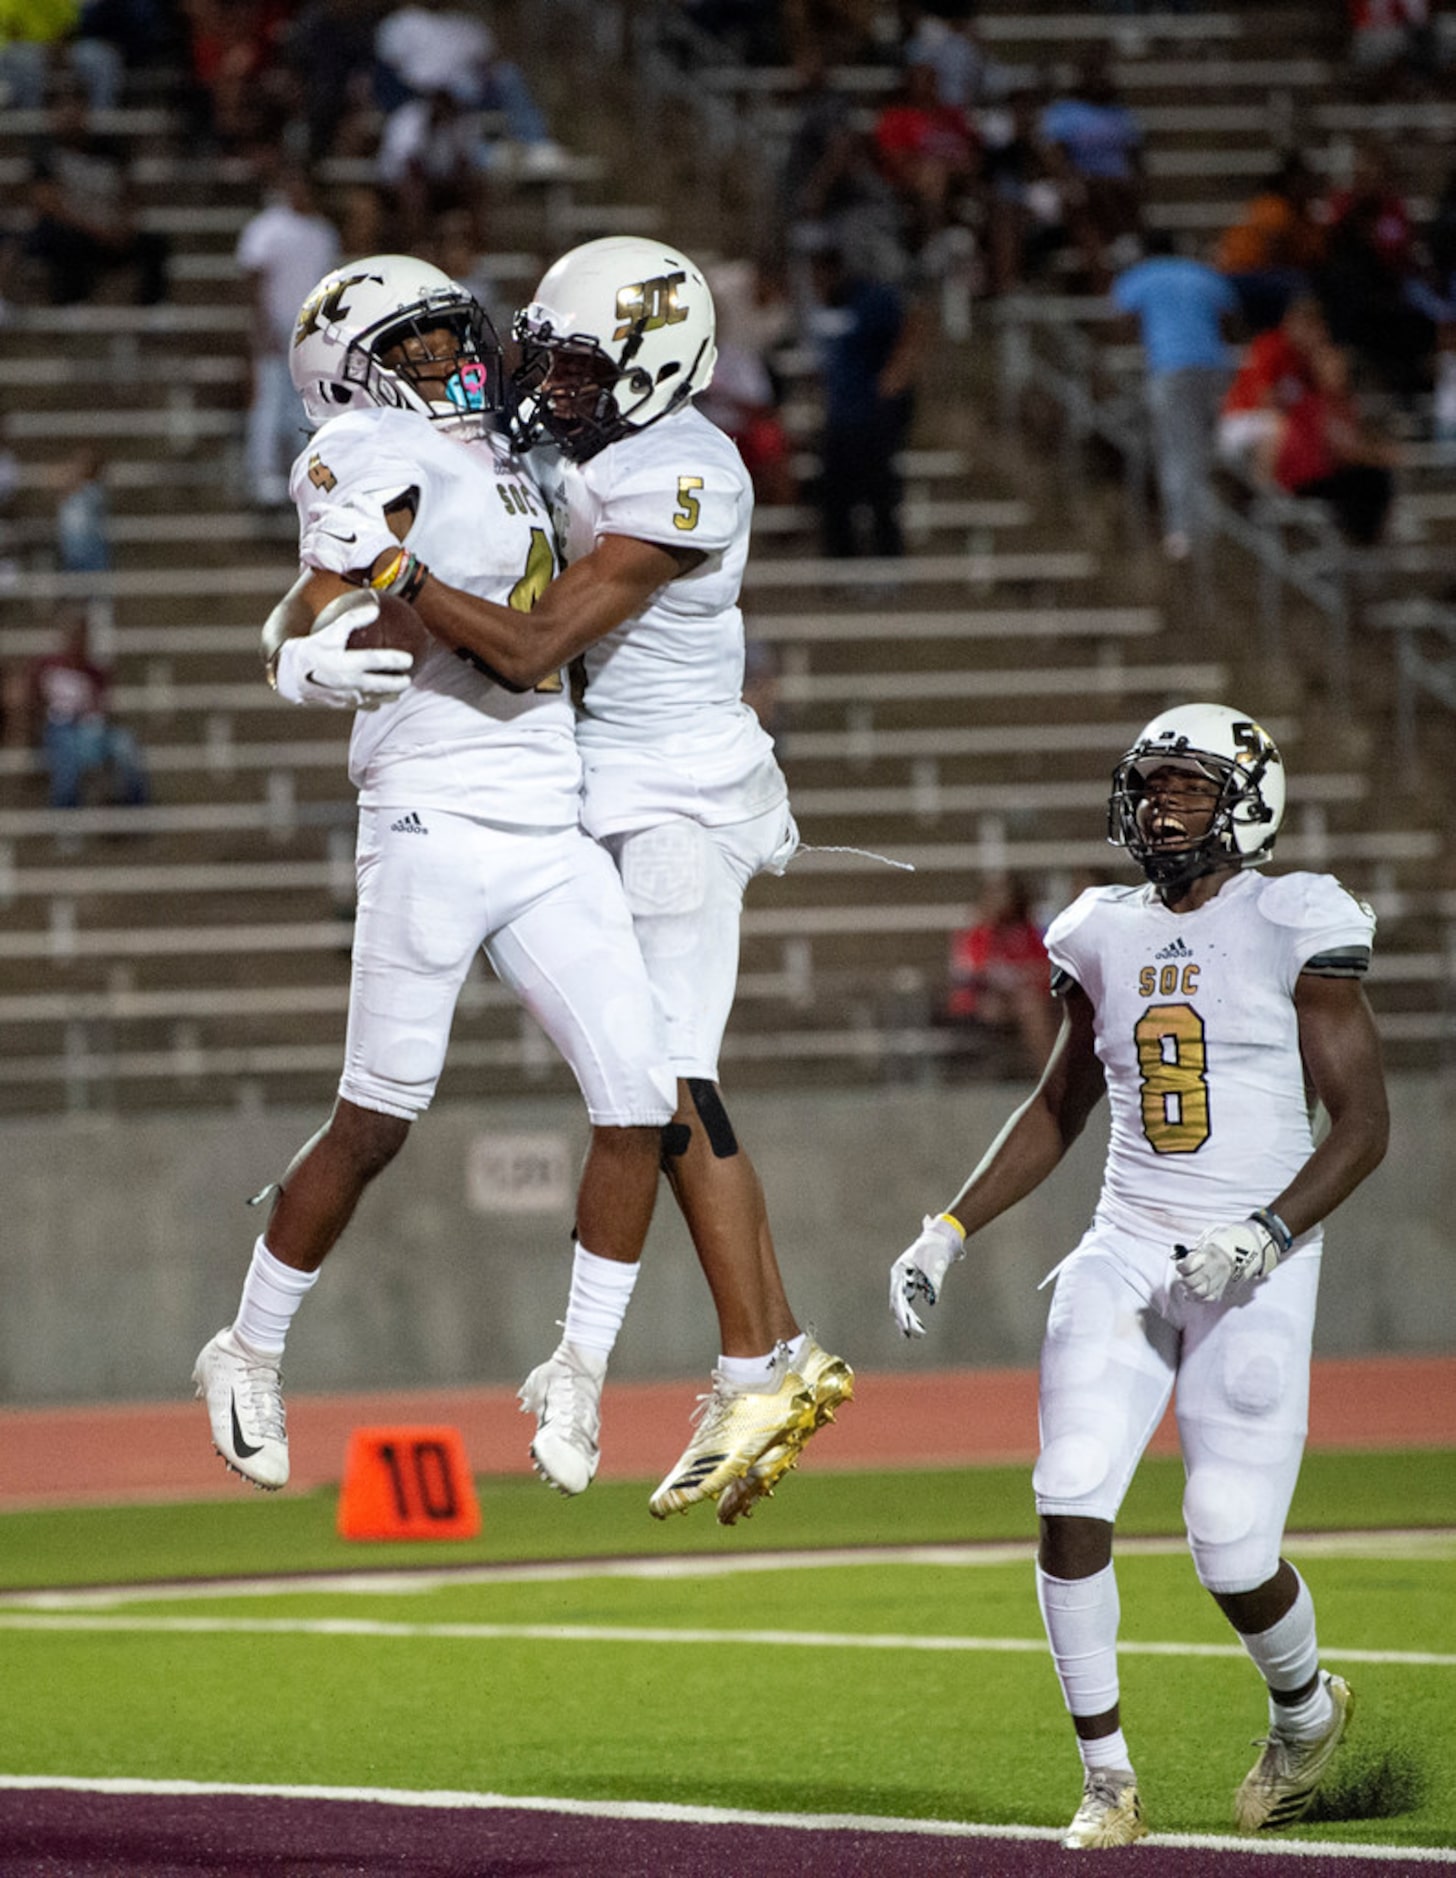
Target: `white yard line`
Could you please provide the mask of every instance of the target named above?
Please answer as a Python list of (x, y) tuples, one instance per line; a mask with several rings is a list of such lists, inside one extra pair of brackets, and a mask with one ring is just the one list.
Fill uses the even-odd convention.
[[(770, 1572), (885, 1565), (969, 1568), (1030, 1563), (1035, 1546), (1030, 1541), (815, 1549), (690, 1556), (575, 1559), (244, 1577), (103, 1587), (92, 1586), (0, 1593), (0, 1613), (12, 1610), (105, 1610), (135, 1604), (325, 1592), (370, 1596), (427, 1594), (443, 1588), (491, 1583), (569, 1582), (589, 1579), (684, 1580)], [(1416, 1529), (1287, 1535), (1286, 1549), (1297, 1558), (1308, 1557), (1456, 1560), (1456, 1529)], [(1172, 1537), (1119, 1539), (1118, 1557), (1177, 1556), (1186, 1553), (1186, 1540)]]
[[(0, 1631), (176, 1635), (286, 1635), (325, 1638), (466, 1642), (503, 1641), (808, 1648), (831, 1650), (859, 1649), (930, 1653), (1045, 1653), (1043, 1638), (985, 1637), (915, 1633), (850, 1633), (760, 1628), (459, 1622), (414, 1623), (356, 1618), (260, 1618), (74, 1612), (0, 1611)], [(1456, 1668), (1456, 1653), (1324, 1648), (1320, 1655), (1330, 1661), (1415, 1667)], [(1241, 1645), (1119, 1640), (1119, 1654), (1183, 1658), (1246, 1658)]]
[[(836, 1814), (795, 1814), (629, 1801), (609, 1802), (485, 1793), (149, 1780), (145, 1779), (0, 1776), (0, 1790), (93, 1793), (119, 1796), (205, 1798), (220, 1796), (268, 1797), (313, 1802), (363, 1803), (460, 1811), (527, 1811), (583, 1817), (671, 1823), (888, 1834), (911, 1834), (933, 1838), (1038, 1841), (1059, 1841), (1063, 1830), (1011, 1825), (993, 1827), (975, 1823)], [(1221, 1835), (1154, 1834), (1147, 1843), (1151, 1846), (1237, 1851), (1246, 1854), (1308, 1858), (1325, 1861), (1360, 1858), (1398, 1863), (1456, 1865), (1456, 1851), (1418, 1847), (1389, 1847), (1282, 1839), (1275, 1843)]]

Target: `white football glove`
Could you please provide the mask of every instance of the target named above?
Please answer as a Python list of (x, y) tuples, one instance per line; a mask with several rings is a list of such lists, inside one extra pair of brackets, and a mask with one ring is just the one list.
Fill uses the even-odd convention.
[(925, 1307), (935, 1306), (947, 1267), (965, 1255), (964, 1234), (946, 1218), (925, 1216), (920, 1236), (892, 1265), (890, 1280), (890, 1306), (892, 1314), (903, 1335), (921, 1337), (927, 1333), (914, 1307), (916, 1300), (923, 1300)]
[(294, 704), (317, 704), (340, 709), (372, 710), (396, 697), (408, 687), (414, 660), (410, 652), (386, 647), (349, 649), (346, 642), (352, 630), (372, 622), (379, 612), (379, 599), (371, 592), (341, 595), (321, 611), (310, 635), (285, 639), (273, 665), (273, 684), (280, 695)]
[(1176, 1246), (1173, 1254), (1177, 1269), (1175, 1282), (1192, 1298), (1213, 1303), (1221, 1299), (1231, 1285), (1256, 1282), (1268, 1276), (1279, 1263), (1283, 1252), (1277, 1236), (1257, 1218), (1208, 1229), (1192, 1247)]
[(366, 575), (382, 552), (398, 550), (401, 543), (379, 511), (347, 499), (330, 505), (315, 516), (302, 533), (299, 552), (301, 561), (312, 568), (342, 575)]

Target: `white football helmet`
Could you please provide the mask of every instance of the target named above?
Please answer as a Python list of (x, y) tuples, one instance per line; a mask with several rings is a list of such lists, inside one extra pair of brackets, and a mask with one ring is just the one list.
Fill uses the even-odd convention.
[[(1286, 795), (1285, 772), (1279, 752), (1269, 735), (1251, 718), (1223, 705), (1196, 703), (1170, 709), (1151, 720), (1114, 770), (1109, 808), (1109, 842), (1127, 849), (1154, 885), (1178, 885), (1225, 866), (1252, 867), (1269, 858), (1283, 815)], [(1136, 816), (1147, 776), (1162, 767), (1185, 768), (1219, 784), (1221, 792), (1207, 831), (1199, 841), (1174, 847), (1145, 841)]]
[(513, 379), (517, 405), (513, 420), (517, 447), (553, 441), (575, 460), (583, 462), (614, 441), (680, 409), (710, 382), (716, 358), (714, 304), (702, 271), (679, 251), (647, 238), (624, 236), (595, 240), (567, 252), (543, 277), (530, 304), (516, 315), (513, 334), (522, 347), (522, 362)]
[[(304, 301), (296, 321), (290, 352), (291, 377), (313, 425), (361, 404), (415, 411), (457, 434), (476, 437), (490, 427), (492, 414), (504, 409), (504, 373), (500, 344), (486, 313), (464, 288), (431, 264), (403, 255), (377, 255), (336, 268), (323, 278)], [(421, 375), (421, 364), (438, 365), (438, 359), (384, 363), (383, 354), (404, 340), (443, 328), (453, 336), (454, 373), (442, 384), (437, 370)]]

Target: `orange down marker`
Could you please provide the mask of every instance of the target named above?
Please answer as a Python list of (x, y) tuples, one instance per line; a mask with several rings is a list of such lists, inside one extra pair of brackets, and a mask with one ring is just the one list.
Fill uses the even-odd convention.
[(342, 1537), (357, 1540), (459, 1539), (475, 1536), (482, 1526), (479, 1507), (460, 1432), (449, 1426), (356, 1427), (350, 1434), (338, 1510), (338, 1532)]

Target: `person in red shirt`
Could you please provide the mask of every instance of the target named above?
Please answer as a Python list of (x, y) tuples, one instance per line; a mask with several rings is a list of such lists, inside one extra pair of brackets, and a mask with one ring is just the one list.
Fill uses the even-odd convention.
[(1353, 546), (1373, 546), (1380, 540), (1393, 495), (1392, 447), (1365, 424), (1349, 391), (1349, 356), (1339, 347), (1328, 343), (1315, 356), (1315, 382), (1288, 411), (1272, 471), (1274, 481), (1293, 496), (1326, 502), (1338, 529)]
[(949, 981), (944, 1007), (945, 1020), (974, 1041), (992, 1043), (1010, 1037), (1019, 1045), (1023, 1069), (1042, 1064), (1055, 1037), (1057, 1022), (1049, 988), (1049, 965), (1039, 923), (1034, 918), (1028, 884), (1017, 875), (990, 880), (973, 922), (951, 935)]
[(941, 102), (936, 68), (930, 63), (913, 63), (905, 69), (900, 97), (882, 109), (875, 126), (874, 143), (881, 169), (906, 206), (910, 218), (912, 250), (918, 250), (952, 219), (956, 207), (975, 183), (980, 169), (980, 140), (963, 108)]
[(1319, 303), (1311, 295), (1295, 298), (1278, 326), (1255, 336), (1247, 346), (1223, 404), (1218, 431), (1218, 454), (1228, 465), (1244, 469), (1260, 480), (1270, 480), (1283, 438), (1287, 414), (1317, 386), (1315, 359), (1331, 343)]
[(30, 702), (35, 733), (49, 772), (49, 800), (52, 807), (79, 807), (84, 779), (92, 770), (109, 769), (113, 775), (115, 800), (128, 806), (148, 802), (150, 791), (146, 770), (132, 732), (110, 722), (110, 674), (90, 656), (85, 614), (77, 614), (64, 621), (59, 649), (38, 659), (30, 671)]

